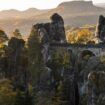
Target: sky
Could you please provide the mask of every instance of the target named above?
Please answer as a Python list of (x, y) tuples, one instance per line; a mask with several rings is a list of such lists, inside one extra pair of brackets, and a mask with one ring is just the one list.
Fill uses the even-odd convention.
[[(46, 9), (55, 8), (57, 6), (62, 2), (67, 1), (72, 1), (70, 0), (0, 0), (0, 10), (14, 9), (21, 10), (25, 10), (32, 7), (40, 9)], [(94, 4), (97, 3), (105, 3), (105, 0), (92, 0)], [(85, 0), (87, 1), (89, 0)]]

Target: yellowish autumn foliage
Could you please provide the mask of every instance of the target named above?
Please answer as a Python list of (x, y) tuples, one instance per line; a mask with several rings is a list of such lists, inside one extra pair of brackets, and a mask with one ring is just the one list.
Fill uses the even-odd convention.
[(3, 49), (4, 48), (4, 44), (1, 43), (0, 45), (0, 49)]
[(91, 36), (91, 32), (87, 29), (82, 29), (84, 30), (79, 30), (77, 33), (77, 37), (76, 38), (77, 42), (83, 42), (88, 40), (88, 38), (89, 40)]
[(76, 30), (72, 32), (68, 32), (67, 35), (67, 41), (70, 43), (86, 43), (91, 40), (94, 36), (93, 32), (92, 32), (88, 29), (79, 29), (77, 30)]

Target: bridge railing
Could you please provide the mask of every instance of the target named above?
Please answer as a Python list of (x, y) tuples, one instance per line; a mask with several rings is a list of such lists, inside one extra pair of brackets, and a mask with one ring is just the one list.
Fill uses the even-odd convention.
[(53, 47), (80, 47), (83, 48), (81, 47), (90, 48), (105, 48), (105, 44), (77, 44), (63, 43), (50, 43), (50, 46)]

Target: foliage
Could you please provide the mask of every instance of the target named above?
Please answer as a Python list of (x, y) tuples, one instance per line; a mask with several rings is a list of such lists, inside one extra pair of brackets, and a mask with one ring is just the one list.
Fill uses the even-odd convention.
[(32, 84), (34, 84), (35, 87), (38, 83), (39, 84), (40, 73), (43, 67), (42, 57), (41, 50), (40, 40), (38, 35), (37, 30), (33, 29), (35, 28), (33, 27), (30, 35), (28, 39), (28, 44), (27, 42), (28, 50), (28, 56), (27, 54), (28, 58), (29, 65), (28, 63), (28, 68), (31, 74)]
[(68, 32), (67, 35), (67, 41), (70, 43), (76, 43), (77, 41), (76, 40), (77, 34), (76, 33), (78, 32)]
[(0, 105), (15, 105), (16, 101), (15, 102), (16, 98), (16, 93), (17, 92), (13, 91), (13, 88), (11, 84), (11, 81), (4, 79), (6, 80), (0, 80)]
[(32, 102), (32, 97), (30, 95), (26, 95), (25, 93), (18, 90), (14, 91), (13, 88), (12, 81), (11, 81), (7, 79), (3, 79), (5, 80), (0, 80), (0, 105), (33, 105)]
[(2, 30), (0, 30), (0, 43), (3, 43), (7, 41), (8, 39), (7, 34)]
[(65, 97), (64, 93), (64, 89), (63, 82), (61, 80), (58, 87), (58, 92), (57, 92), (55, 97), (53, 98), (53, 102), (51, 102), (55, 105), (64, 105), (68, 102), (63, 98)]
[(67, 41), (70, 43), (86, 43), (94, 38), (94, 36), (93, 32), (88, 29), (77, 29), (73, 31), (67, 33)]
[(71, 60), (70, 62), (70, 60), (71, 56), (68, 51), (64, 48), (60, 48), (56, 49), (55, 53), (53, 53), (52, 57), (52, 61), (55, 65), (59, 67), (64, 66), (70, 65)]

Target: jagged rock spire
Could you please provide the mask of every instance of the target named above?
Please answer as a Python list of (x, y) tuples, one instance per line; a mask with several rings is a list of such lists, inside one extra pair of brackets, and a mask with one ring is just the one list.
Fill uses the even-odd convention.
[(100, 14), (98, 22), (96, 29), (96, 37), (98, 37), (99, 38), (101, 43), (105, 43), (105, 18), (102, 14), (101, 16)]

